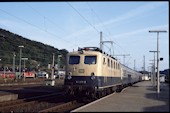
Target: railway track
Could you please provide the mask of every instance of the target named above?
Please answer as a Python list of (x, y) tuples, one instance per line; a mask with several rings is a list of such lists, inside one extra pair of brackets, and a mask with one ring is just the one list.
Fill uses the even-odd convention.
[(13, 112), (11, 111), (18, 112), (26, 112), (35, 111), (35, 112), (40, 109), (42, 109), (42, 107), (45, 108), (51, 107), (55, 105), (55, 102), (59, 102), (63, 100), (61, 98), (65, 97), (62, 94), (64, 93), (53, 93), (55, 94), (51, 94), (39, 96), (34, 97), (25, 99), (21, 99), (12, 101), (4, 102), (0, 103), (0, 112)]
[(60, 103), (56, 106), (49, 108), (39, 111), (39, 113), (50, 112), (67, 112), (71, 111), (71, 110), (81, 106), (85, 104), (86, 103), (81, 103), (75, 100), (73, 101), (72, 101), (65, 103)]
[[(83, 105), (87, 104), (87, 102), (78, 101), (76, 98), (72, 99), (66, 97), (63, 92), (59, 92), (61, 93), (56, 93), (48, 95), (44, 95), (30, 98), (24, 99), (22, 99), (11, 101), (0, 103), (0, 111), (1, 113), (12, 112), (35, 112), (39, 113), (48, 112), (68, 112)], [(80, 98), (79, 99), (80, 101)]]
[[(0, 103), (0, 111), (1, 113), (12, 112), (35, 112), (39, 113), (48, 112), (68, 112), (79, 107), (91, 102), (95, 100), (88, 100), (87, 102), (87, 99), (83, 97), (77, 97), (71, 98), (71, 99), (65, 96), (64, 92), (58, 92), (60, 93), (55, 93), (51, 94), (38, 96), (24, 99), (20, 99), (6, 102)], [(117, 91), (119, 92), (115, 92), (115, 93), (119, 93), (122, 91)]]

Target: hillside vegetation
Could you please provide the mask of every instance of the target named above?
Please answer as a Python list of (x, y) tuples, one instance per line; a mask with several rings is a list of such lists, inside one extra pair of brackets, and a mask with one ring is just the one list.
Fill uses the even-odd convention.
[[(0, 59), (1, 59), (0, 63), (0, 67), (8, 67), (6, 66), (12, 67), (13, 61), (13, 53), (15, 52), (16, 55), (15, 60), (15, 64), (17, 68), (19, 64), (19, 61), (20, 49), (18, 46), (22, 45), (25, 47), (23, 48), (22, 49), (22, 58), (28, 58), (28, 59), (25, 63), (27, 68), (34, 69), (39, 69), (37, 68), (45, 69), (47, 68), (49, 63), (52, 64), (52, 62), (53, 52), (55, 55), (55, 64), (57, 64), (57, 57), (58, 55), (62, 55), (62, 57), (60, 62), (60, 66), (62, 69), (65, 65), (66, 61), (66, 54), (69, 52), (65, 49), (59, 50), (49, 45), (43, 44), (43, 43), (31, 40), (28, 39), (13, 33), (10, 33), (12, 32), (0, 28)], [(23, 62), (22, 60), (22, 64), (23, 66)]]

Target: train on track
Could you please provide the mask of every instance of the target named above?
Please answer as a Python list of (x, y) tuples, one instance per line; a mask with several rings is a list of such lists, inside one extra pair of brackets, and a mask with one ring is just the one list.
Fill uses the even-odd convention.
[(115, 91), (119, 91), (124, 88), (137, 82), (142, 81), (142, 76), (144, 75), (120, 63), (117, 59), (110, 55), (104, 52), (98, 48), (96, 47), (85, 47), (83, 48), (79, 48), (78, 51), (74, 51), (67, 54), (67, 59), (66, 74), (65, 78), (64, 83), (65, 90), (67, 95), (72, 96), (86, 96), (94, 98), (99, 98), (108, 94)]

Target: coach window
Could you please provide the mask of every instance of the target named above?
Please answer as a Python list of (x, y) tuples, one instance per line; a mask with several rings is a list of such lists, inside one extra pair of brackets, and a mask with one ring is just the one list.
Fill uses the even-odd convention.
[(110, 61), (108, 57), (108, 67), (110, 67)]
[(85, 56), (84, 64), (96, 64), (97, 61), (96, 60), (97, 57), (95, 56)]
[(111, 59), (111, 68), (113, 68), (113, 63)]
[(69, 64), (79, 64), (80, 60), (80, 56), (70, 56), (69, 59)]

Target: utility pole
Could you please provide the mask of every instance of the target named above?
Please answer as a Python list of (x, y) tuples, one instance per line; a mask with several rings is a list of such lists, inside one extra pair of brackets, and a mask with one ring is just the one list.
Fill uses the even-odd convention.
[(159, 33), (165, 33), (168, 31), (162, 30), (154, 30), (152, 31), (148, 31), (151, 33), (157, 33), (157, 92), (159, 95), (160, 91), (160, 86), (159, 73)]
[(49, 79), (45, 81), (47, 86), (48, 85), (54, 86), (55, 85), (54, 74), (54, 67), (55, 69), (54, 65), (55, 53), (53, 53), (53, 57), (52, 66), (51, 67), (49, 66), (51, 69), (51, 79)]
[(15, 52), (13, 52), (13, 72), (15, 72)]
[[(103, 41), (102, 38), (102, 32), (100, 32), (100, 49), (103, 50), (103, 44), (106, 43), (111, 43), (111, 47), (113, 48), (113, 57), (114, 55), (114, 50), (113, 45), (113, 41)], [(111, 51), (110, 49), (110, 53), (111, 55)]]
[(62, 56), (63, 55), (58, 55), (58, 76), (60, 80), (60, 74), (59, 76), (60, 68), (60, 59)]
[(136, 68), (135, 63), (136, 63), (134, 58), (134, 70), (136, 70)]
[(144, 58), (143, 65), (143, 71), (145, 71), (145, 56), (142, 57)]
[(100, 49), (102, 50), (103, 49), (102, 46), (102, 32), (100, 32)]
[(123, 63), (125, 66), (125, 58), (126, 56), (130, 56), (130, 54), (122, 54), (118, 55), (113, 55), (116, 56), (123, 56)]
[(156, 62), (155, 57), (155, 53), (158, 51), (150, 51), (148, 52), (153, 52), (154, 54), (154, 58), (153, 62), (154, 60), (153, 69), (153, 86), (155, 87), (156, 78), (155, 80), (156, 77), (155, 70), (156, 69), (155, 64), (155, 60)]
[[(24, 65), (24, 75), (25, 73), (25, 60), (28, 60), (28, 58), (22, 58), (20, 59), (24, 61), (23, 67)], [(24, 82), (25, 80), (25, 74), (24, 76)]]
[(53, 52), (53, 57), (52, 66), (51, 79), (54, 79), (54, 62), (55, 54)]
[(20, 49), (20, 55), (19, 68), (19, 80), (21, 77), (21, 62), (22, 52), (22, 48), (24, 48), (24, 46), (18, 46)]
[[(102, 44), (106, 43), (110, 43), (113, 48), (113, 41), (103, 41), (101, 42)], [(114, 49), (113, 51), (113, 57), (114, 55)], [(111, 53), (111, 50), (110, 51)]]

